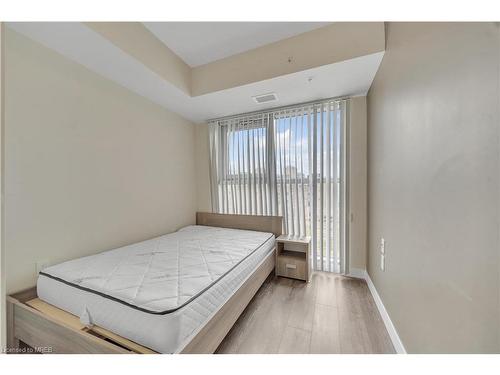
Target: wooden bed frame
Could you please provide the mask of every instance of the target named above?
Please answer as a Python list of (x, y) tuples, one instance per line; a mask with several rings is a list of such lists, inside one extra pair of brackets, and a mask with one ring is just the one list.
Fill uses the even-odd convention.
[[(80, 321), (78, 317), (38, 299), (35, 287), (7, 296), (7, 353), (24, 352), (91, 354), (128, 353), (152, 354), (156, 352), (97, 326), (85, 327)], [(225, 303), (183, 344), (177, 353), (213, 353), (222, 341), (262, 284), (275, 267), (275, 250), (273, 250)], [(273, 233), (278, 237), (282, 232), (282, 217), (220, 214), (196, 212), (196, 224), (229, 228), (253, 230)]]

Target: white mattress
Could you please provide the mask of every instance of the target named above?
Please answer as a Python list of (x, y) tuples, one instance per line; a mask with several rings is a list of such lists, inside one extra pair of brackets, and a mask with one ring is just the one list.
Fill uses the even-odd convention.
[(99, 254), (70, 261), (46, 268), (40, 273), (37, 284), (38, 298), (80, 317), (84, 324), (95, 324), (159, 352), (170, 353), (177, 351), (229, 298), (274, 248), (274, 234), (203, 226), (190, 226), (173, 233)]

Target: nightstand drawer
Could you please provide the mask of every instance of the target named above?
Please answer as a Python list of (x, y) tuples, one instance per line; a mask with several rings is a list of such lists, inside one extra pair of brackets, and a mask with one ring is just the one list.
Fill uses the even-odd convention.
[(278, 257), (277, 262), (277, 275), (282, 276), (304, 280), (306, 280), (306, 263), (305, 259), (295, 259), (291, 257)]

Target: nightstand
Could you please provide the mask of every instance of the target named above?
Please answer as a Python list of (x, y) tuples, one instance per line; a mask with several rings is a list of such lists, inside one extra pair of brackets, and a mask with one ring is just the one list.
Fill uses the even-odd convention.
[(311, 272), (310, 265), (310, 237), (294, 237), (286, 235), (282, 235), (276, 239), (276, 275), (307, 281), (309, 281)]

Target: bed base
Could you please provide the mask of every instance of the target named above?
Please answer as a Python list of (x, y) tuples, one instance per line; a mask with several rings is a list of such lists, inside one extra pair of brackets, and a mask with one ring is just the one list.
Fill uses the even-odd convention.
[[(7, 342), (8, 353), (21, 353), (21, 342), (30, 347), (28, 353), (56, 353), (67, 354), (74, 353), (93, 354), (102, 353), (106, 354), (137, 353), (142, 352), (132, 348), (139, 345), (120, 337), (113, 339), (111, 331), (107, 337), (97, 332), (102, 328), (96, 327), (89, 329), (80, 324), (79, 318), (44, 302), (38, 299), (36, 293), (36, 288), (31, 288), (22, 292), (7, 297)], [(127, 342), (131, 345), (127, 347), (122, 344)], [(143, 354), (150, 349), (144, 348)]]
[[(42, 301), (37, 298), (36, 287), (34, 287), (7, 297), (7, 351), (11, 353), (21, 352), (21, 342), (31, 347), (33, 352), (48, 353), (96, 354), (152, 354), (157, 352), (96, 326), (88, 328), (81, 324), (78, 317)], [(193, 354), (214, 353), (224, 338), (265, 280), (275, 267), (275, 250), (273, 250), (239, 288), (179, 349), (177, 353)], [(271, 232), (278, 236), (281, 234), (282, 217), (238, 215), (228, 215), (205, 213), (197, 213), (197, 224), (238, 229), (244, 229)]]

